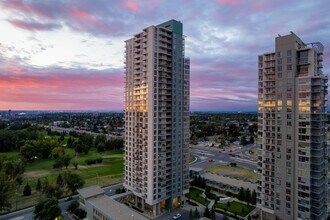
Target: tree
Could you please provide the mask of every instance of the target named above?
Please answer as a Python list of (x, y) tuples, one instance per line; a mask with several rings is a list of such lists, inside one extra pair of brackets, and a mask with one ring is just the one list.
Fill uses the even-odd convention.
[(31, 195), (31, 189), (28, 183), (27, 183), (24, 188), (23, 193), (24, 196), (28, 196)]
[(97, 135), (94, 142), (94, 146), (99, 150), (97, 151), (104, 151), (105, 149), (105, 144), (107, 140), (106, 135), (102, 134), (101, 135)]
[(83, 144), (88, 146), (88, 148), (90, 148), (94, 146), (93, 143), (94, 145), (94, 136), (90, 134), (86, 133), (82, 133), (84, 134), (81, 134), (80, 139)]
[(40, 191), (39, 192), (43, 189), (42, 188), (41, 182), (39, 177), (37, 183), (36, 187), (36, 191)]
[(223, 214), (223, 220), (229, 220), (228, 216), (225, 214)]
[(52, 156), (55, 160), (59, 158), (60, 157), (62, 157), (65, 153), (65, 149), (62, 147), (55, 147), (52, 151)]
[(0, 211), (7, 210), (8, 210), (11, 208), (11, 204), (10, 199), (13, 194), (14, 187), (14, 183), (12, 179), (8, 178), (3, 172), (0, 172)]
[[(215, 220), (216, 219), (215, 206), (216, 205), (213, 205), (211, 210), (210, 217), (211, 220)], [(215, 204), (216, 204), (216, 203), (215, 202)]]
[(238, 195), (238, 199), (242, 201), (245, 201), (245, 189), (244, 191), (243, 187), (241, 187)]
[(227, 206), (229, 209), (230, 205), (230, 202), (227, 202)]
[(252, 199), (251, 195), (251, 192), (249, 188), (245, 191), (245, 200), (249, 205), (251, 202), (251, 197)]
[(23, 160), (21, 159), (14, 159), (12, 160), (7, 160), (2, 163), (2, 170), (5, 174), (9, 176), (13, 179), (15, 179), (19, 177), (20, 175), (24, 173), (25, 169), (25, 164)]
[(254, 138), (251, 134), (250, 138), (249, 143), (252, 144), (255, 142)]
[(44, 187), (43, 192), (45, 196), (46, 194), (46, 197), (50, 198), (54, 198), (54, 197), (58, 199), (59, 198), (60, 198), (63, 193), (63, 192), (60, 187), (56, 184), (48, 184), (48, 185)]
[(198, 210), (196, 209), (198, 208), (195, 208), (194, 215), (195, 218), (198, 219), (200, 218), (200, 214)]
[(84, 209), (77, 208), (74, 212), (75, 215), (80, 219), (84, 219), (85, 218), (87, 214), (86, 211), (82, 210)]
[(209, 218), (210, 218), (210, 214), (211, 215), (210, 211), (208, 207), (206, 207), (204, 211), (204, 212), (203, 216)]
[(83, 153), (88, 154), (89, 150), (89, 147), (87, 145), (80, 141), (76, 141), (73, 143), (73, 147), (76, 153), (76, 154), (80, 154)]
[(77, 160), (74, 160), (73, 163), (73, 165), (76, 171), (78, 168), (78, 164), (79, 164)]
[(70, 213), (74, 212), (78, 207), (79, 209), (79, 202), (77, 201), (72, 201), (69, 205), (67, 209), (67, 211), (72, 212)]
[(194, 218), (192, 209), (190, 209), (189, 216), (189, 220), (193, 220)]
[(252, 193), (251, 203), (252, 205), (256, 205), (257, 197), (256, 191), (254, 189)]
[(57, 178), (57, 181), (56, 182), (59, 187), (63, 187), (64, 186), (63, 179), (61, 174), (59, 174)]
[(72, 173), (69, 171), (64, 174), (64, 182), (66, 186), (71, 192), (72, 196), (76, 191), (76, 190), (84, 186), (84, 181), (78, 174), (74, 173)]
[(247, 140), (245, 135), (244, 134), (241, 138), (240, 142), (242, 143), (240, 144), (244, 146), (248, 144)]
[(40, 200), (35, 207), (34, 214), (36, 219), (44, 220), (53, 219), (57, 218), (57, 217), (61, 216), (61, 209), (58, 204), (58, 200), (54, 198), (45, 198), (47, 199)]

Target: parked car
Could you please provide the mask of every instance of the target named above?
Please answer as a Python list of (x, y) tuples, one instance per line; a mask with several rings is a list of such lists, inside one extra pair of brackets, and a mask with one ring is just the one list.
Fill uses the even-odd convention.
[(181, 215), (182, 214), (178, 213), (174, 215), (173, 218), (174, 220), (181, 219)]

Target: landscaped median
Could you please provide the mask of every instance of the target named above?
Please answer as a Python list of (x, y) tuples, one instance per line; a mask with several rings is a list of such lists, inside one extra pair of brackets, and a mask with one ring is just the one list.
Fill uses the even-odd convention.
[(212, 202), (216, 202), (214, 206), (217, 212), (224, 213), (233, 217), (239, 217), (244, 218), (255, 209), (255, 207), (233, 199), (228, 198), (229, 202), (220, 203), (218, 199), (223, 198), (216, 193), (212, 192), (209, 190), (204, 190), (199, 188), (191, 187), (188, 194), (186, 194), (186, 198), (193, 200), (201, 205), (208, 207), (212, 200)]
[(188, 194), (186, 194), (186, 197), (197, 202), (201, 204), (201, 205), (208, 206), (208, 203), (209, 205), (210, 201), (203, 197), (203, 191), (199, 189), (191, 187)]
[(225, 212), (230, 212), (234, 214), (239, 216), (244, 217), (249, 214), (249, 213), (255, 209), (255, 207), (250, 205), (247, 205), (237, 201), (232, 201), (228, 203), (219, 203), (215, 204), (216, 208), (221, 209)]

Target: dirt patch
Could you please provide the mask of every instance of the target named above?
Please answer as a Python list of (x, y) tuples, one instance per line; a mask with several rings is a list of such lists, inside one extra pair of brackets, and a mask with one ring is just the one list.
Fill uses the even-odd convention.
[(47, 170), (41, 170), (37, 171), (29, 171), (24, 173), (23, 176), (23, 177), (28, 178), (41, 177), (46, 176), (50, 174), (51, 174), (51, 172)]

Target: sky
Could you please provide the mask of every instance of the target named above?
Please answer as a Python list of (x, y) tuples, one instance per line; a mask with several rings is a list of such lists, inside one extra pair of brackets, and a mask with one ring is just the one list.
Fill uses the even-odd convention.
[(170, 19), (176, 19), (183, 23), (186, 46), (185, 55), (191, 59), (191, 111), (257, 111), (257, 54), (274, 51), (275, 36), (289, 34), (292, 30), (306, 43), (320, 41), (325, 46), (324, 63), (324, 72), (328, 73), (330, 69), (330, 17), (328, 0), (272, 0), (130, 0), (0, 0), (0, 110), (123, 110), (124, 104), (124, 42), (146, 27), (159, 24)]

